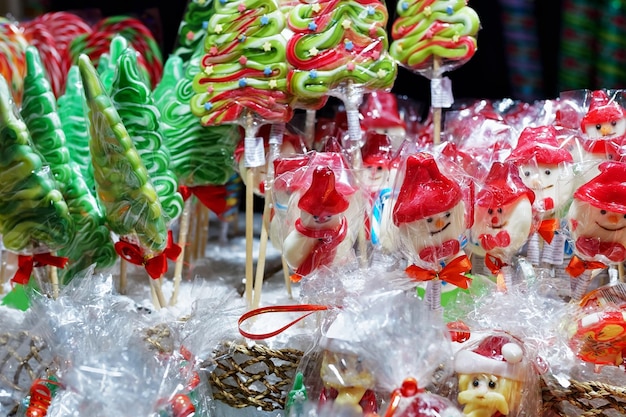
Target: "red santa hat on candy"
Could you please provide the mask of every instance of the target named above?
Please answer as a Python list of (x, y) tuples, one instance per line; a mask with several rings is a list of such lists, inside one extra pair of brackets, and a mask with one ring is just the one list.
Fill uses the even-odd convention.
[(472, 350), (460, 350), (455, 357), (455, 371), (459, 374), (483, 374), (492, 375), (516, 381), (523, 381), (525, 368), (522, 363), (523, 357), (523, 350), (520, 344), (512, 338), (504, 335), (496, 335), (494, 336), (489, 336), (482, 340), (477, 347)]
[(581, 121), (581, 128), (584, 133), (586, 133), (586, 125), (594, 125), (618, 120), (626, 117), (626, 110), (615, 101), (611, 100), (603, 90), (597, 90), (592, 92), (591, 102), (588, 111)]
[(388, 166), (390, 163), (392, 158), (391, 151), (391, 145), (387, 135), (371, 132), (366, 135), (365, 143), (361, 149), (363, 162), (365, 165), (376, 166)]
[(518, 140), (517, 146), (510, 155), (510, 159), (519, 161), (526, 163), (534, 158), (537, 163), (548, 165), (557, 165), (564, 162), (573, 163), (573, 158), (569, 151), (559, 146), (556, 130), (554, 126), (541, 126), (537, 127), (528, 127), (523, 130)]
[(435, 214), (443, 212), (452, 208), (461, 201), (462, 195), (459, 185), (453, 182), (441, 173), (432, 155), (422, 153), (409, 156), (406, 163), (405, 177), (399, 192), (398, 198), (393, 210), (393, 218), (394, 224), (398, 225), (423, 219)]
[(302, 210), (314, 216), (319, 216), (336, 215), (342, 213), (348, 208), (349, 204), (348, 200), (335, 189), (335, 176), (331, 168), (324, 166), (318, 166), (313, 173), (311, 185), (303, 195), (298, 203), (298, 207)]
[(606, 161), (599, 165), (600, 174), (578, 188), (573, 197), (588, 203), (595, 207), (606, 210), (626, 214), (626, 162)]
[(520, 177), (517, 166), (511, 162), (494, 162), (485, 180), (484, 187), (476, 194), (476, 205), (483, 207), (501, 207), (513, 202), (519, 198), (526, 196), (532, 205), (535, 199), (535, 195), (533, 191), (525, 185)]
[(382, 130), (398, 128), (402, 128), (406, 130), (406, 123), (400, 116), (396, 98), (393, 93), (382, 91), (376, 91), (369, 94), (362, 110), (363, 119), (360, 126), (366, 131), (375, 130)]

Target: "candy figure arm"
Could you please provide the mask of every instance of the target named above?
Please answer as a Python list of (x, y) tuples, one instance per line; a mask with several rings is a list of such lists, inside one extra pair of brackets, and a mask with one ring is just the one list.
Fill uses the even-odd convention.
[(97, 194), (104, 209), (108, 226), (120, 236), (134, 235), (142, 247), (150, 251), (162, 251), (167, 243), (167, 230), (162, 209), (155, 190), (149, 179), (148, 173), (138, 153), (109, 96), (104, 90), (97, 73), (88, 56), (82, 54), (78, 61), (88, 103), (92, 137), (90, 144)]
[(4, 77), (0, 77), (0, 152), (3, 156), (0, 166), (0, 181), (3, 185), (0, 195), (0, 230), (5, 248), (14, 251), (32, 250), (33, 246), (43, 246), (50, 250), (54, 250), (64, 246), (72, 239), (73, 226), (67, 205), (53, 178), (45, 173), (42, 160), (38, 153), (34, 151), (29, 131), (19, 116), (12, 100), (9, 87)]
[(164, 143), (163, 136), (161, 132), (160, 113), (154, 102), (150, 87), (144, 83), (140, 77), (135, 55), (132, 51), (127, 50), (118, 58), (118, 69), (113, 81), (111, 98), (125, 127), (129, 134), (155, 188), (162, 208), (169, 221), (176, 219), (182, 212), (183, 200), (178, 191), (178, 180), (175, 175), (170, 169), (170, 154)]

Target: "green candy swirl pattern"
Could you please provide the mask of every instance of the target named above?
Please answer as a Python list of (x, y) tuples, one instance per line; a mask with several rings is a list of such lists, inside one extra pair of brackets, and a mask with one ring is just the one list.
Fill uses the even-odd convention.
[[(390, 48), (390, 54), (403, 65), (430, 78), (438, 77), (442, 73), (462, 65), (470, 59), (476, 51), (476, 35), (480, 27), (480, 22), (478, 16), (474, 10), (467, 6), (465, 0), (400, 0), (397, 5), (397, 10), (399, 17), (393, 24), (392, 35), (394, 41)], [(438, 68), (435, 74), (434, 63), (435, 58), (439, 59)]]
[(245, 111), (251, 111), (269, 122), (285, 122), (291, 118), (292, 111), (289, 106), (290, 98), (287, 92), (287, 65), (285, 55), (286, 40), (281, 33), (284, 27), (284, 16), (273, 1), (257, 0), (222, 0), (215, 3), (215, 13), (208, 22), (208, 34), (205, 40), (205, 49), (207, 53), (201, 61), (202, 72), (198, 73), (194, 80), (193, 88), (196, 93), (192, 98), (190, 104), (192, 113), (199, 117), (204, 125), (231, 123), (239, 122)]
[(178, 191), (178, 179), (170, 169), (170, 152), (164, 144), (160, 123), (160, 113), (153, 99), (151, 89), (140, 77), (135, 55), (132, 51), (128, 50), (118, 58), (119, 69), (113, 82), (111, 98), (140, 156), (154, 186), (165, 214), (172, 220), (176, 219), (182, 212), (184, 203), (182, 197)]
[(91, 166), (91, 156), (89, 150), (89, 122), (86, 112), (86, 107), (85, 96), (78, 66), (72, 65), (68, 73), (66, 85), (65, 94), (61, 96), (57, 99), (57, 111), (60, 119), (71, 161), (78, 165), (81, 175), (85, 181), (89, 190), (95, 190), (95, 185), (93, 179), (93, 172)]
[(289, 14), (289, 27), (294, 33), (287, 45), (287, 58), (293, 69), (289, 77), (289, 91), (300, 99), (307, 101), (335, 93), (340, 86), (350, 82), (368, 89), (383, 89), (392, 87), (397, 73), (395, 61), (386, 52), (388, 44), (385, 27), (389, 16), (385, 6), (377, 0), (332, 0), (313, 3), (302, 2), (293, 7)]
[(25, 124), (18, 115), (17, 110), (14, 106), (8, 84), (4, 77), (0, 76), (0, 230), (4, 245), (7, 249), (18, 252), (43, 246), (49, 250), (55, 250), (68, 244), (73, 234), (73, 225), (67, 205), (52, 176), (47, 174), (40, 155), (32, 149), (30, 134)]
[(214, 11), (212, 0), (189, 0), (178, 30), (176, 45), (171, 55), (179, 56), (186, 64), (188, 62), (196, 49), (203, 42), (206, 32), (205, 26), (208, 22)]
[(31, 45), (26, 50), (26, 75), (24, 79), (24, 91), (21, 115), (29, 131), (35, 147), (42, 155), (45, 163), (49, 164), (52, 172), (59, 185), (61, 192), (71, 179), (71, 171), (69, 165), (70, 158), (69, 151), (65, 145), (65, 137), (56, 108), (56, 98), (52, 90), (39, 55), (37, 48)]
[(170, 56), (166, 62), (162, 79), (154, 92), (155, 102), (161, 113), (162, 129), (163, 135), (171, 154), (171, 168), (178, 177), (180, 183), (187, 186), (210, 185), (224, 185), (234, 174), (234, 150), (241, 137), (237, 125), (203, 126), (191, 112), (189, 102), (194, 93), (192, 87), (193, 79), (199, 71), (199, 63), (204, 51), (203, 45), (199, 45), (181, 77), (183, 70), (182, 60), (176, 56)]
[(88, 105), (90, 110), (91, 134), (90, 148), (91, 152), (98, 198), (104, 208), (108, 227), (118, 235), (135, 238), (143, 249), (159, 253), (165, 248), (167, 241), (167, 224), (156, 191), (149, 179), (148, 173), (134, 145), (109, 96), (105, 91), (96, 71), (87, 55), (81, 55), (78, 63), (82, 78)]

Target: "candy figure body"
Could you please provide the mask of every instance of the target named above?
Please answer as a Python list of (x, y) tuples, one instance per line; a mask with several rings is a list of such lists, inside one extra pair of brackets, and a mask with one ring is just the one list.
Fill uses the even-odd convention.
[[(461, 242), (467, 227), (465, 212), (465, 204), (462, 198), (460, 186), (442, 174), (432, 156), (427, 154), (410, 155), (406, 163), (405, 175), (393, 211), (393, 222), (398, 227), (399, 249), (413, 265), (406, 269), (409, 276), (419, 281), (428, 280), (427, 295), (427, 303), (434, 309), (440, 309), (441, 280), (467, 289), (470, 281), (462, 275), (471, 268), (471, 264), (462, 249)], [(448, 267), (454, 267), (454, 273), (448, 273)], [(464, 267), (457, 270), (459, 263)]]
[[(534, 216), (532, 206), (535, 199), (535, 193), (521, 181), (517, 167), (511, 162), (495, 162), (485, 180), (484, 187), (476, 194), (476, 205), (474, 215), (474, 222), (470, 230), (471, 249), (479, 256), (485, 256), (485, 262), (495, 276), (504, 267), (508, 267), (512, 257), (520, 250), (527, 240), (532, 230)], [(512, 278), (508, 274), (510, 267), (504, 271), (504, 277), (507, 281)]]
[(525, 375), (529, 370), (528, 365), (524, 360), (524, 353), (522, 347), (512, 338), (506, 335), (496, 335), (486, 337), (473, 349), (460, 350), (455, 357), (455, 368), (459, 381), (459, 387), (458, 402), (464, 406), (463, 412), (466, 417), (496, 417), (512, 415), (516, 415), (521, 404), (522, 392)]
[(307, 191), (301, 196), (297, 206), (301, 212), (295, 224), (295, 228), (286, 238), (283, 245), (283, 255), (288, 264), (295, 272), (294, 280), (307, 275), (320, 267), (331, 265), (335, 259), (338, 246), (344, 242), (348, 233), (347, 221), (345, 213), (350, 203), (345, 196), (339, 193), (335, 186), (335, 175), (332, 169), (326, 166), (319, 166), (314, 170), (311, 184)]
[(599, 165), (600, 174), (576, 190), (572, 204), (568, 213), (568, 224), (574, 243), (575, 255), (568, 266), (567, 270), (574, 279), (582, 275), (582, 279), (573, 280), (573, 295), (574, 299), (580, 299), (585, 292), (591, 278), (590, 270), (603, 268), (610, 264), (617, 264), (626, 261), (626, 201), (624, 197), (626, 190), (626, 163), (620, 162), (606, 161)]
[[(527, 127), (520, 136), (516, 147), (512, 152), (509, 159), (514, 161), (518, 164), (522, 181), (535, 193), (535, 205), (541, 216), (541, 224), (538, 232), (533, 234), (529, 241), (527, 256), (534, 265), (538, 265), (540, 261), (556, 264), (561, 264), (563, 260), (563, 251), (565, 239), (562, 233), (555, 236), (555, 232), (560, 228), (559, 220), (565, 207), (572, 197), (574, 185), (573, 158), (570, 152), (558, 144), (556, 130), (553, 126)], [(540, 256), (541, 246), (543, 246), (544, 256)]]

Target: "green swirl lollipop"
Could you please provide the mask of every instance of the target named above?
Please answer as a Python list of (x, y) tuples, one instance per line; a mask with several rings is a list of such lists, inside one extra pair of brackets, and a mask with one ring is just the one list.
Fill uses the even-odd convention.
[(181, 58), (187, 64), (199, 44), (202, 44), (206, 33), (206, 24), (213, 13), (213, 0), (190, 0), (188, 3), (179, 27), (176, 40), (176, 45), (172, 54)]
[(49, 175), (40, 155), (33, 149), (30, 134), (25, 124), (21, 119), (12, 99), (8, 84), (4, 77), (0, 76), (0, 230), (5, 248), (14, 251), (32, 250), (33, 247), (45, 246), (49, 250), (56, 250), (68, 244), (72, 237), (74, 229), (67, 205), (53, 177)]
[(89, 142), (90, 138), (89, 129), (89, 121), (86, 110), (86, 100), (78, 66), (72, 65), (68, 73), (66, 85), (65, 94), (61, 96), (57, 99), (57, 110), (66, 141), (66, 145), (69, 150), (70, 159), (80, 168), (80, 172), (87, 185), (89, 190), (95, 190), (95, 185), (93, 179), (93, 171), (91, 167), (91, 156), (89, 150)]
[(224, 185), (235, 173), (234, 152), (241, 135), (236, 125), (203, 126), (191, 112), (189, 102), (194, 93), (192, 87), (194, 77), (200, 70), (200, 60), (204, 53), (203, 45), (199, 44), (183, 74), (183, 61), (178, 56), (170, 56), (166, 62), (162, 79), (154, 92), (155, 102), (161, 113), (163, 135), (171, 154), (171, 168), (178, 177), (181, 184), (189, 186), (208, 185)]
[(158, 195), (163, 210), (170, 220), (176, 219), (182, 212), (183, 206), (182, 196), (178, 192), (178, 179), (170, 169), (170, 156), (169, 151), (164, 144), (160, 123), (160, 113), (153, 100), (151, 89), (140, 77), (135, 54), (127, 49), (118, 59), (119, 68), (113, 82), (111, 97), (120, 117), (126, 128), (146, 168)]
[(37, 50), (34, 46), (29, 46), (26, 51), (27, 72), (24, 81), (24, 97), (22, 115), (31, 135), (34, 145), (44, 158), (58, 182), (59, 188), (68, 206), (70, 215), (75, 225), (76, 232), (70, 242), (58, 251), (59, 255), (70, 259), (66, 268), (62, 270), (61, 277), (66, 284), (78, 273), (93, 264), (99, 269), (111, 266), (117, 258), (109, 232), (104, 223), (104, 216), (99, 207), (95, 198), (88, 189), (77, 164), (70, 160), (69, 151), (65, 144), (65, 136), (56, 107), (54, 94)]
[(150, 251), (161, 252), (167, 244), (167, 224), (156, 191), (149, 179), (148, 173), (118, 113), (103, 86), (95, 69), (88, 56), (83, 54), (79, 58), (79, 65), (89, 109), (92, 136), (90, 145), (97, 195), (105, 212), (107, 223), (111, 230), (121, 236), (131, 236), (136, 239), (141, 247)]

